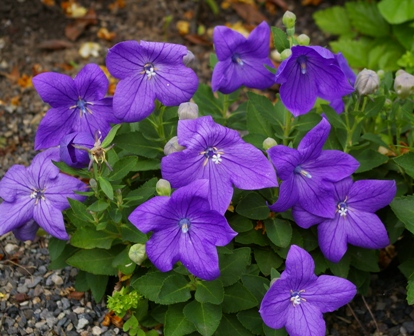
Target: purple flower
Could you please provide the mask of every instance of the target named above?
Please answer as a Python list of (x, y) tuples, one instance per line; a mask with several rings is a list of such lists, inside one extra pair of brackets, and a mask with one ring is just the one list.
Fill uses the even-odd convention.
[(225, 26), (217, 26), (214, 30), (213, 36), (216, 54), (219, 61), (215, 66), (212, 77), (212, 87), (213, 91), (219, 91), (225, 94), (228, 94), (236, 90), (243, 85), (250, 88), (262, 89), (266, 89), (274, 84), (274, 74), (269, 71), (264, 65), (273, 68), (273, 65), (269, 57), (270, 28), (266, 22), (262, 22), (251, 33), (247, 39), (239, 33)]
[(94, 147), (95, 141), (93, 137), (90, 133), (80, 132), (81, 133), (74, 132), (76, 133), (71, 133), (62, 138), (60, 142), (60, 159), (68, 165), (75, 168), (82, 168), (87, 167), (90, 161), (89, 153), (84, 149), (79, 149), (74, 146), (80, 146), (84, 148), (92, 149)]
[(41, 98), (53, 107), (46, 114), (39, 125), (35, 140), (35, 150), (43, 149), (59, 145), (60, 140), (66, 135), (75, 132), (88, 132), (93, 136), (96, 131), (101, 131), (105, 137), (111, 128), (110, 123), (119, 123), (113, 114), (112, 107), (112, 98), (104, 98), (108, 88), (108, 80), (103, 71), (95, 64), (88, 64), (82, 69), (74, 79), (69, 76), (62, 74), (50, 72), (40, 74), (33, 78), (33, 84)]
[(332, 182), (336, 182), (349, 176), (356, 170), (359, 165), (358, 161), (348, 154), (337, 150), (321, 150), (330, 132), (330, 123), (323, 117), (321, 122), (306, 134), (300, 142), (297, 150), (286, 146), (280, 145), (269, 148), (268, 153), (275, 167), (279, 177), (283, 182), (280, 187), (278, 200), (270, 208), (272, 211), (281, 212), (285, 211), (295, 205), (299, 205), (311, 213), (320, 216), (330, 218), (335, 217), (332, 213), (332, 206), (337, 206), (330, 191), (333, 187)]
[(314, 224), (318, 224), (318, 239), (321, 250), (327, 259), (333, 262), (339, 262), (347, 250), (347, 243), (364, 248), (378, 249), (386, 247), (389, 243), (387, 232), (382, 222), (374, 212), (384, 207), (390, 203), (394, 197), (396, 192), (396, 186), (395, 181), (389, 180), (360, 180), (353, 183), (351, 178), (347, 178), (334, 184), (334, 193), (335, 205), (330, 209), (331, 215), (327, 218), (322, 218), (311, 214), (298, 205), (293, 208), (293, 216), (298, 225), (304, 228), (308, 228)]
[(198, 79), (193, 70), (184, 66), (183, 59), (188, 52), (185, 46), (175, 44), (140, 41), (126, 41), (117, 44), (108, 51), (107, 59), (107, 68), (113, 76), (120, 79), (114, 97), (114, 111), (116, 116), (124, 122), (130, 122), (139, 121), (147, 117), (155, 109), (155, 98), (167, 106), (175, 106), (190, 100), (197, 89)]
[(286, 267), (280, 278), (273, 283), (263, 299), (259, 312), (265, 324), (270, 327), (276, 329), (285, 327), (290, 336), (302, 336), (306, 335), (317, 336), (324, 336), (326, 331), (325, 321), (322, 314), (326, 312), (331, 312), (348, 303), (355, 295), (357, 291), (355, 285), (349, 281), (340, 277), (323, 275), (318, 277), (314, 274), (315, 265), (311, 256), (304, 250), (296, 245), (292, 245), (288, 253), (286, 261)]
[(175, 263), (179, 261), (194, 275), (204, 280), (213, 280), (220, 275), (216, 246), (226, 246), (237, 233), (230, 228), (225, 217), (216, 211), (211, 209), (208, 200), (209, 184), (207, 180), (198, 180), (175, 191), (171, 197), (165, 196), (158, 196), (153, 198), (141, 205), (132, 212), (129, 219), (138, 229), (145, 233), (153, 231), (152, 236), (146, 244), (146, 250), (148, 257), (157, 268), (163, 272), (170, 271)]
[(353, 92), (354, 90), (343, 71), (341, 69), (335, 56), (327, 49), (317, 46), (295, 46), (291, 48), (293, 54), (281, 63), (276, 74), (276, 83), (281, 84), (280, 91), (280, 96), (282, 101), (288, 110), (295, 116), (305, 114), (311, 110), (316, 101), (317, 97), (330, 101), (333, 101)]
[(163, 178), (169, 181), (174, 189), (187, 185), (197, 179), (209, 179), (209, 198), (212, 208), (223, 214), (230, 203), (233, 193), (233, 185), (240, 189), (251, 190), (277, 186), (276, 174), (271, 164), (259, 149), (243, 141), (237, 131), (222, 126), (214, 122), (210, 115), (192, 120), (180, 120), (178, 124), (178, 141), (180, 145), (186, 147), (183, 151), (172, 153), (162, 159), (161, 168)]
[(12, 231), (16, 239), (23, 241), (30, 240), (34, 240), (34, 239), (39, 228), (39, 225), (33, 220), (29, 220), (29, 221), (21, 226), (14, 229)]
[(9, 169), (0, 182), (0, 197), (4, 199), (0, 206), (0, 235), (12, 230), (16, 230), (22, 234), (29, 234), (33, 224), (28, 224), (32, 219), (49, 234), (60, 239), (68, 239), (63, 219), (62, 211), (69, 207), (68, 197), (81, 201), (86, 197), (73, 193), (76, 191), (85, 191), (86, 185), (76, 178), (59, 173), (59, 169), (50, 160), (58, 160), (57, 150), (48, 150), (37, 155), (33, 160), (31, 165), (27, 168), (21, 165), (14, 165)]

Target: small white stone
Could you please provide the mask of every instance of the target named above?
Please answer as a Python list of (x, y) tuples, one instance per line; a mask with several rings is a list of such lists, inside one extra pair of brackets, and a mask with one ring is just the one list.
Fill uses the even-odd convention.
[(7, 243), (4, 249), (7, 254), (11, 254), (15, 252), (16, 250), (17, 252), (18, 246), (19, 245), (11, 244), (9, 243), (8, 245)]
[(101, 335), (102, 333), (102, 329), (98, 326), (94, 326), (92, 329), (92, 334), (95, 335)]
[(62, 277), (58, 276), (60, 275), (54, 274), (53, 274), (51, 279), (54, 284), (58, 286), (59, 286), (63, 284), (63, 280)]
[(73, 312), (77, 314), (77, 315), (82, 314), (85, 312), (85, 308), (83, 307), (78, 307), (74, 309)]
[(77, 330), (84, 328), (88, 323), (89, 325), (89, 321), (85, 318), (81, 318), (81, 320), (80, 318), (76, 327)]

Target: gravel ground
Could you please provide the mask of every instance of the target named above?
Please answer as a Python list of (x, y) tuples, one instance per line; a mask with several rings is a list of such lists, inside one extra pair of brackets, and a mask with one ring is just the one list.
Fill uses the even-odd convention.
[[(72, 22), (63, 15), (59, 5), (63, 1), (57, 0), (57, 5), (50, 7), (43, 5), (40, 0), (0, 0), (0, 178), (12, 164), (28, 165), (35, 154), (33, 147), (33, 139), (39, 122), (48, 108), (41, 100), (31, 86), (23, 87), (18, 83), (18, 78), (25, 74), (30, 76), (35, 72), (34, 67), (49, 71), (59, 71), (73, 76), (83, 64), (91, 62), (103, 65), (107, 48), (122, 40), (137, 39), (160, 41), (166, 39), (170, 42), (185, 44), (193, 51), (198, 61), (196, 70), (201, 82), (208, 83), (211, 75), (208, 62), (211, 45), (194, 44), (183, 38), (177, 33), (176, 22), (184, 17), (184, 13), (197, 10), (196, 1), (162, 0), (126, 0), (126, 7), (115, 11), (107, 8), (114, 0), (79, 1), (86, 6), (93, 5), (99, 16), (98, 24), (90, 26), (75, 42), (68, 41), (64, 34), (65, 27)], [(0, 237), (0, 335), (127, 335), (114, 325), (107, 327), (102, 325), (107, 310), (104, 303), (96, 303), (89, 293), (77, 293), (73, 287), (77, 270), (69, 267), (58, 271), (49, 271), (48, 237), (39, 237), (33, 242), (19, 242), (11, 234)], [(374, 275), (370, 295), (366, 297), (366, 304), (361, 296), (357, 296), (350, 305), (326, 316), (328, 335), (390, 335), (414, 335), (414, 308), (405, 304), (405, 280), (396, 268), (379, 275)], [(285, 2), (298, 16), (297, 32), (309, 34), (313, 44), (327, 45), (327, 38), (316, 30), (311, 15), (315, 8), (301, 6), (299, 0)], [(207, 7), (198, 7), (197, 22), (204, 24), (207, 29), (228, 22), (234, 23), (241, 20), (235, 11), (227, 10), (214, 17)], [(99, 56), (86, 59), (80, 57), (78, 51), (82, 43), (90, 41), (99, 42), (102, 48)], [(52, 40), (65, 41), (71, 45), (63, 49), (46, 50), (37, 48), (40, 43)], [(113, 41), (100, 40), (95, 36), (100, 26), (117, 33)], [(278, 9), (274, 15), (263, 11), (270, 24), (281, 27), (282, 9)], [(330, 6), (338, 2), (332, 1), (323, 1), (319, 8)], [(169, 15), (173, 18), (168, 28), (163, 27)], [(78, 69), (67, 67), (69, 63), (78, 65)]]

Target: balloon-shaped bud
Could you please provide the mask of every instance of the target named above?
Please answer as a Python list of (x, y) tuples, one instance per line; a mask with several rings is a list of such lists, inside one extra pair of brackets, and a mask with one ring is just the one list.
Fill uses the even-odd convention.
[(179, 120), (190, 119), (194, 119), (198, 118), (198, 105), (194, 103), (190, 102), (180, 103), (178, 110), (178, 114)]

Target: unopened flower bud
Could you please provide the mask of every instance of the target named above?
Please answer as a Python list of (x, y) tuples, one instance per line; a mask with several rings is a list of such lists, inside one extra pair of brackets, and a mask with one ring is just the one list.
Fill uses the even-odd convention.
[(93, 190), (96, 190), (98, 187), (97, 181), (95, 179), (91, 178), (89, 181), (89, 184)]
[(275, 139), (269, 137), (267, 138), (263, 141), (263, 145), (261, 146), (263, 146), (264, 150), (267, 150), (277, 145), (277, 143)]
[(414, 76), (408, 73), (403, 70), (398, 70), (396, 74), (395, 80), (394, 83), (394, 89), (399, 97), (399, 98), (404, 99), (408, 98), (410, 95), (414, 94)]
[(169, 181), (164, 179), (159, 179), (157, 183), (156, 184), (156, 191), (159, 196), (170, 196), (171, 194), (171, 186)]
[(282, 61), (286, 59), (291, 56), (292, 53), (291, 49), (286, 49), (282, 51), (281, 55), (281, 59)]
[(195, 64), (196, 59), (195, 58), (194, 54), (189, 50), (187, 50), (187, 54), (183, 57), (183, 62), (186, 67), (193, 68)]
[(281, 62), (281, 54), (275, 49), (273, 50), (272, 50), (271, 54), (271, 58), (272, 60), (277, 62)]
[(186, 148), (178, 144), (178, 138), (179, 137), (175, 136), (168, 141), (164, 147), (164, 154), (167, 155), (176, 152), (182, 151), (182, 150)]
[(179, 120), (190, 119), (194, 119), (198, 118), (198, 105), (194, 103), (190, 102), (180, 103), (178, 110), (178, 114)]
[(374, 93), (378, 88), (379, 86), (379, 77), (376, 72), (368, 69), (363, 69), (357, 76), (354, 87), (357, 91), (359, 95), (366, 95)]
[(129, 250), (128, 255), (131, 260), (132, 261), (138, 265), (141, 265), (147, 258), (146, 249), (145, 244), (139, 244), (139, 243), (131, 246)]
[(296, 20), (296, 15), (292, 12), (288, 11), (287, 10), (283, 16), (282, 21), (285, 27), (288, 28), (294, 28)]
[(377, 74), (381, 82), (384, 78), (385, 74), (384, 70), (379, 70), (378, 69)]
[(295, 29), (294, 27), (292, 28), (287, 28), (286, 31), (287, 35), (291, 37), (293, 37), (295, 33)]
[(297, 41), (299, 45), (304, 46), (309, 46), (310, 42), (310, 38), (306, 34), (302, 34), (298, 36), (297, 37)]

